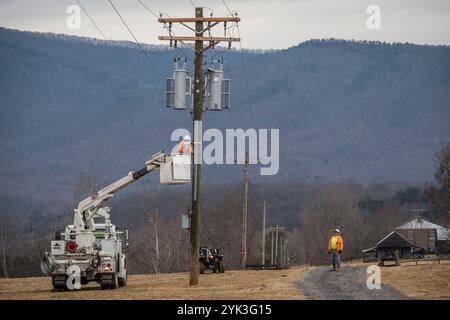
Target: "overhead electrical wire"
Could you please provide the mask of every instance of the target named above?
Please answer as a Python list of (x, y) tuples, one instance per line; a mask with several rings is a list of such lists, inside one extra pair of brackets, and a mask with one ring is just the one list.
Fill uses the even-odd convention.
[(231, 14), (233, 14), (226, 2), (225, 0), (222, 0), (223, 3), (226, 8), (229, 12)]
[(161, 17), (159, 16), (145, 4), (140, 0), (137, 0), (145, 9), (158, 19)]
[[(161, 73), (152, 60), (147, 54), (148, 51), (146, 50), (145, 49), (137, 39), (131, 30), (118, 10), (111, 0), (108, 0), (111, 6), (119, 17), (122, 22), (132, 37), (143, 53), (145, 57), (150, 64), (154, 70), (160, 77), (164, 82), (166, 80), (164, 76)], [(176, 125), (173, 121), (172, 118), (170, 118), (172, 122), (175, 126), (179, 126), (180, 125)], [(177, 98), (180, 99), (180, 97)]]
[[(256, 128), (253, 109), (253, 104), (252, 99), (250, 95), (249, 84), (247, 73), (244, 63), (243, 53), (243, 49), (241, 41), (239, 41), (239, 48), (240, 46), (239, 54), (241, 62), (241, 64), (243, 72), (243, 76), (245, 84), (246, 92), (248, 100), (249, 107), (251, 119), (254, 128)], [(227, 4), (225, 0), (222, 0), (223, 3), (225, 7), (228, 11), (230, 15), (235, 16), (236, 12), (231, 10), (229, 6)], [(232, 32), (234, 37), (234, 29), (236, 28), (238, 34), (238, 38), (241, 38), (239, 29), (239, 25), (236, 23), (233, 24)]]
[(194, 9), (196, 8), (196, 7), (192, 0), (188, 0)]
[[(137, 0), (137, 2), (143, 6), (146, 10), (158, 19), (162, 17), (163, 15), (167, 15), (168, 18), (170, 16), (166, 13), (160, 13), (160, 15), (159, 16), (144, 3), (140, 0)], [(186, 59), (186, 54), (177, 46), (174, 47), (179, 50), (183, 55)], [(174, 34), (172, 35), (176, 36), (173, 32), (168, 30), (169, 31), (169, 35)], [(188, 47), (184, 42), (180, 41), (181, 44), (186, 46), (187, 47)], [(166, 23), (164, 23), (164, 28), (167, 29), (168, 29)]]
[(111, 6), (119, 17), (122, 22), (132, 37), (136, 43), (141, 49), (144, 53), (144, 54), (152, 66), (155, 70), (160, 76), (160, 77), (164, 79), (163, 75), (161, 74), (156, 66), (151, 59), (147, 56), (146, 51), (139, 41), (137, 39), (134, 34), (129, 27), (118, 10), (113, 3), (112, 0), (108, 0)]
[[(249, 107), (251, 115), (251, 119), (253, 124), (253, 127), (256, 128), (254, 116), (253, 107), (253, 102), (250, 93), (249, 87), (249, 83), (247, 75), (246, 67), (248, 67), (248, 65), (244, 62), (243, 53), (243, 49), (241, 43), (241, 41), (239, 41), (240, 51), (241, 64), (243, 68), (244, 79), (245, 83), (246, 91), (248, 99)], [(240, 37), (239, 26), (237, 25), (236, 24), (236, 28), (238, 35), (239, 39)]]
[(86, 15), (87, 15), (90, 20), (97, 30), (101, 35), (104, 40), (107, 40), (106, 36), (104, 34), (99, 27), (95, 22), (94, 20), (90, 15), (85, 7), (81, 4), (80, 0), (76, 0), (78, 4)]

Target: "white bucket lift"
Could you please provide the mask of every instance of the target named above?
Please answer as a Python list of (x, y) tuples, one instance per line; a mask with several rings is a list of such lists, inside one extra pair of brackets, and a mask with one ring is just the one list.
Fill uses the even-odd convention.
[(164, 161), (160, 165), (160, 184), (185, 184), (190, 182), (191, 174), (191, 155), (187, 154), (174, 154), (174, 155), (166, 157)]

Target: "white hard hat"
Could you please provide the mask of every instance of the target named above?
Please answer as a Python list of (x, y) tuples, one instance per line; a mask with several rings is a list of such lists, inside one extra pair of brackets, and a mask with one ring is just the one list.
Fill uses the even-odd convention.
[(185, 135), (183, 138), (183, 140), (187, 141), (191, 140), (189, 135)]
[(335, 229), (334, 232), (340, 233), (340, 230), (339, 229)]

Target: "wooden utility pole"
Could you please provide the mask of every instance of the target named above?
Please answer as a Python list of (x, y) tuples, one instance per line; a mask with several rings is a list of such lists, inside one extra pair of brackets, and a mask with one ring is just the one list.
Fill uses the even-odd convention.
[(265, 264), (265, 247), (266, 229), (266, 201), (264, 201), (263, 206), (263, 226), (262, 231), (263, 229), (262, 238), (262, 258), (261, 265), (264, 266)]
[(275, 247), (275, 264), (279, 265), (278, 264), (279, 260), (278, 253), (278, 240), (279, 232), (278, 234), (279, 228), (277, 223), (276, 227), (275, 236), (276, 234)]
[(243, 206), (242, 229), (242, 249), (241, 258), (242, 268), (246, 269), (247, 257), (247, 236), (248, 214), (248, 175), (249, 157), (248, 152), (246, 152), (244, 166), (244, 189)]
[[(190, 274), (189, 285), (197, 285), (199, 280), (199, 258), (200, 236), (200, 204), (201, 182), (202, 143), (202, 117), (204, 97), (204, 79), (202, 66), (203, 64), (203, 53), (210, 48), (214, 47), (221, 42), (228, 42), (230, 48), (232, 42), (239, 42), (240, 38), (227, 37), (225, 32), (224, 37), (204, 36), (205, 31), (210, 34), (211, 29), (220, 23), (224, 23), (224, 30), (227, 31), (226, 22), (239, 22), (241, 18), (235, 17), (203, 17), (203, 8), (198, 6), (195, 10), (195, 18), (159, 18), (158, 21), (165, 24), (168, 28), (169, 32), (169, 36), (159, 36), (159, 40), (166, 40), (176, 47), (178, 41), (182, 42), (195, 41), (195, 51), (194, 94), (193, 127), (194, 138), (193, 143), (194, 145), (192, 159), (193, 166), (192, 185), (192, 203), (190, 233)], [(172, 33), (172, 23), (179, 23), (194, 32), (194, 36), (174, 36)], [(190, 27), (187, 23), (195, 23), (195, 28)], [(208, 42), (208, 46), (204, 47), (204, 42)]]
[(271, 265), (275, 264), (274, 263), (274, 234), (272, 230), (271, 231)]

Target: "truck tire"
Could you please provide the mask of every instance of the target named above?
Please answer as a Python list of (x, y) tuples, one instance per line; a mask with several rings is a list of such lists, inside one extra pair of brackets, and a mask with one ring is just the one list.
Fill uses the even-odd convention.
[(56, 292), (63, 292), (68, 291), (68, 288), (65, 286), (53, 286), (53, 291)]
[(123, 287), (126, 286), (127, 282), (127, 276), (126, 274), (125, 278), (123, 278), (119, 277), (118, 280), (119, 287)]
[(113, 277), (114, 281), (113, 285), (111, 285), (111, 289), (118, 289), (119, 287), (119, 280), (118, 273), (116, 272)]
[(63, 292), (68, 290), (66, 282), (67, 280), (67, 276), (63, 275), (59, 275), (57, 276), (52, 276), (52, 280), (53, 290), (55, 292)]
[(112, 279), (109, 281), (107, 281), (107, 284), (102, 284), (102, 280), (100, 278), (101, 289), (104, 290), (111, 289), (115, 289), (119, 288), (119, 281), (118, 274), (117, 272), (112, 275)]
[(224, 264), (223, 260), (219, 260), (219, 265), (218, 272), (220, 273), (224, 273), (225, 271)]
[(199, 262), (200, 274), (204, 274), (205, 270), (204, 262), (201, 260)]

